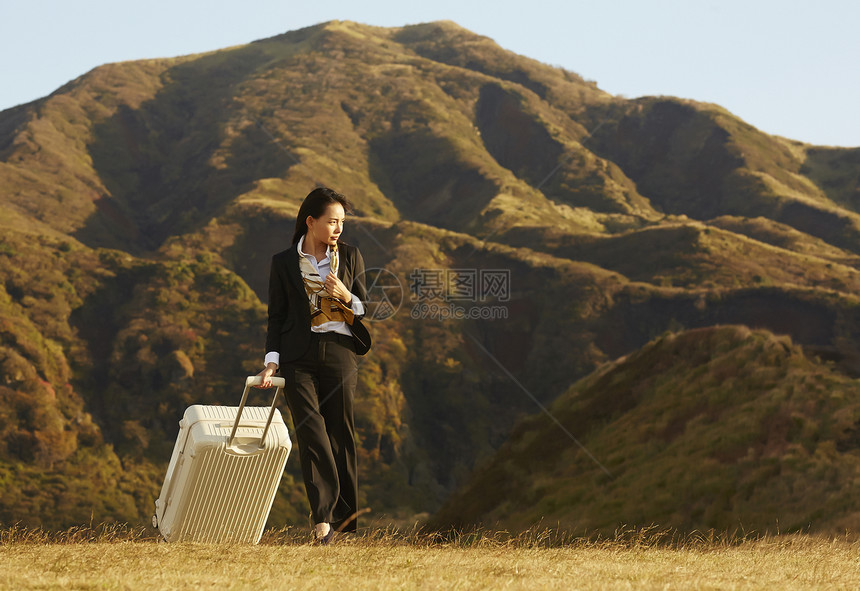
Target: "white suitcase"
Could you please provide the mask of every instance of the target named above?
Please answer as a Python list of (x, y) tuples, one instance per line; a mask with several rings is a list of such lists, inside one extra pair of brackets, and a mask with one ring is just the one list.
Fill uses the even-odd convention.
[(291, 449), (289, 434), (280, 412), (275, 407), (279, 395), (284, 386), (284, 378), (273, 378), (275, 393), (270, 408), (245, 406), (250, 387), (261, 383), (261, 377), (251, 375), (247, 380), (239, 407), (193, 405), (186, 409), (161, 491), (152, 523), (167, 541), (224, 542), (257, 543), (261, 537)]

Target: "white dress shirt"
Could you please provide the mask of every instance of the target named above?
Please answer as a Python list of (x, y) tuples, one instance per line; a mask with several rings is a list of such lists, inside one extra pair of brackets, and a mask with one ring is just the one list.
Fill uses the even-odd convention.
[[(303, 249), (304, 236), (302, 236), (297, 244), (298, 254), (309, 260), (317, 271), (320, 277), (324, 280), (330, 273), (330, 245), (327, 247), (325, 256), (322, 260), (318, 261), (311, 255), (304, 252)], [(330, 321), (316, 326), (312, 326), (311, 330), (318, 333), (329, 332), (335, 332), (349, 336), (353, 335), (347, 323), (342, 321)], [(355, 315), (359, 316), (363, 315), (365, 311), (363, 303), (352, 293), (351, 302), (350, 306)], [(267, 352), (263, 365), (273, 362), (279, 366), (280, 356), (279, 352)], [(305, 305), (309, 305), (306, 300)]]

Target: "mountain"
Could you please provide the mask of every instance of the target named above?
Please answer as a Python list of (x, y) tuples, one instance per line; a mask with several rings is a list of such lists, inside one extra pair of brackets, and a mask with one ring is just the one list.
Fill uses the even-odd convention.
[(521, 421), (495, 456), (434, 518), (435, 527), (469, 527), (476, 523), (517, 531), (543, 521), (571, 531), (610, 534), (621, 524), (631, 527), (673, 527), (683, 531), (702, 529), (784, 532), (814, 530), (837, 534), (860, 527), (852, 487), (846, 485), (860, 472), (860, 456), (857, 452), (860, 421), (860, 383), (809, 357), (788, 338), (736, 326), (698, 329), (662, 336), (630, 355), (601, 367), (555, 400), (546, 413)]
[[(100, 66), (38, 101), (0, 112), (0, 473), (4, 487), (0, 520), (61, 528), (93, 519), (148, 522), (183, 409), (191, 403), (235, 403), (243, 377), (262, 367), (269, 258), (287, 246), (300, 200), (319, 182), (346, 193), (355, 202), (344, 240), (360, 246), (371, 272), (374, 350), (362, 360), (357, 415), (363, 501), (380, 520), (401, 521), (438, 510), (507, 441), (513, 427), (606, 363), (631, 354), (662, 334), (718, 325), (745, 325), (788, 337), (811, 363), (832, 363), (834, 375), (860, 376), (858, 309), (860, 149), (818, 147), (764, 134), (717, 106), (669, 97), (618, 98), (571, 72), (521, 57), (449, 21), (389, 29), (335, 21), (208, 54)], [(291, 460), (269, 524), (304, 523), (305, 510), (297, 462)]]

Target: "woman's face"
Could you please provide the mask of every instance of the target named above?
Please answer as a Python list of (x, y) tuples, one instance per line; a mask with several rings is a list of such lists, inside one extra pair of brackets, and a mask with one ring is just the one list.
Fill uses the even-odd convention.
[(328, 206), (322, 215), (318, 218), (314, 218), (310, 216), (307, 219), (308, 233), (312, 235), (315, 241), (322, 243), (328, 246), (336, 244), (339, 237), (343, 230), (343, 226), (345, 219), (345, 214), (343, 206), (339, 203), (333, 203)]

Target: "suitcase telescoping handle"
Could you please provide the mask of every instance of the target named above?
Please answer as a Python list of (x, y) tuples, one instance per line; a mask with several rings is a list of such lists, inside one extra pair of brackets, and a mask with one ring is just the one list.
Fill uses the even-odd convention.
[[(228, 442), (228, 448), (232, 445), (246, 402), (251, 386), (262, 384), (262, 376), (247, 376), (246, 383), (232, 430)], [(285, 379), (282, 377), (272, 377), (272, 385), (276, 388), (264, 430), (260, 440), (259, 447), (263, 447), (266, 436), (273, 418), (276, 407), (276, 402), (281, 391), (285, 386)]]

